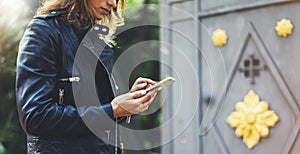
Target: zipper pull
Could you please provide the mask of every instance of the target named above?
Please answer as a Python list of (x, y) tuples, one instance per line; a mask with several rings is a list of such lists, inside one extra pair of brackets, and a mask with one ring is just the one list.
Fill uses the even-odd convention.
[(105, 130), (105, 131), (107, 134), (107, 139), (109, 143), (110, 140), (110, 134), (111, 130)]
[(64, 89), (59, 89), (59, 104), (63, 104), (63, 99), (64, 93)]
[(59, 81), (70, 82), (79, 82), (80, 81), (80, 77), (72, 77), (68, 78), (63, 78), (59, 79)]
[(71, 77), (70, 79), (69, 77), (69, 82), (79, 82), (80, 80), (80, 78), (78, 77)]

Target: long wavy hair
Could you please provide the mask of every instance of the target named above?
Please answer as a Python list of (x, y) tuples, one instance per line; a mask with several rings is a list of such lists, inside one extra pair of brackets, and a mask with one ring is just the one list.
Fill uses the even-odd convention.
[[(127, 0), (117, 0), (117, 7), (112, 9), (109, 15), (100, 20), (96, 20), (94, 16), (93, 15), (95, 11), (90, 2), (90, 0), (45, 0), (42, 6), (37, 10), (36, 14), (39, 15), (47, 13), (50, 11), (57, 10), (64, 10), (67, 12), (66, 19), (70, 24), (75, 25), (75, 27), (83, 29), (90, 27), (91, 26), (81, 25), (80, 19), (81, 20), (90, 20), (90, 24), (93, 25), (97, 23), (97, 24), (101, 24), (109, 27), (110, 28), (109, 33), (108, 35), (99, 35), (99, 37), (103, 39), (106, 43), (110, 44), (113, 43), (113, 35), (116, 31), (117, 26), (119, 26), (124, 25), (124, 21), (123, 14), (124, 16), (125, 1)], [(77, 17), (79, 16), (80, 18)]]

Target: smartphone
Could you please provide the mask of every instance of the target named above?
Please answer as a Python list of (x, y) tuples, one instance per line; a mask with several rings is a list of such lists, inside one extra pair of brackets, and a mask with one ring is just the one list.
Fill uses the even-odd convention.
[[(148, 92), (160, 87), (165, 87), (171, 84), (176, 81), (174, 78), (170, 77), (167, 77), (165, 78), (152, 86), (146, 89), (146, 92)], [(131, 119), (131, 116), (127, 116), (127, 123), (130, 123)]]
[(165, 78), (152, 86), (146, 89), (146, 92), (148, 92), (157, 88), (161, 87), (165, 87), (171, 84), (176, 81), (174, 78), (170, 77), (167, 77)]

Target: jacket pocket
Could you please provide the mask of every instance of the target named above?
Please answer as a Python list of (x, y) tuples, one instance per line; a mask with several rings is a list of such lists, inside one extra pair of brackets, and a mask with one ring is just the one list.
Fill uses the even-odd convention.
[(72, 76), (74, 77), (64, 78), (59, 78), (58, 85), (58, 103), (62, 105), (65, 103), (70, 104), (70, 102), (74, 102), (73, 99), (73, 94), (72, 85), (73, 83), (77, 83), (80, 82), (80, 77), (78, 76)]

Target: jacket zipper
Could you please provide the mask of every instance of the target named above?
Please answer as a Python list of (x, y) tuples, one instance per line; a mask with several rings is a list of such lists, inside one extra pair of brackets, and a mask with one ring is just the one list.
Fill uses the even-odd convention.
[[(101, 64), (104, 68), (108, 77), (109, 78), (113, 93), (114, 97), (116, 96), (116, 89), (115, 85), (116, 87), (115, 81), (113, 77), (108, 71), (107, 69), (101, 60), (96, 54), (92, 48), (85, 43), (82, 44), (91, 51)], [(118, 152), (118, 140), (117, 142), (118, 138), (118, 130), (117, 126), (118, 118), (115, 118), (115, 124), (116, 122), (115, 129), (115, 143), (114, 147), (115, 145), (114, 153), (117, 154)], [(124, 144), (120, 141), (122, 150), (124, 149), (122, 148)], [(109, 137), (109, 132), (108, 134), (108, 139)]]
[(108, 75), (108, 77), (110, 81), (111, 86), (113, 91), (114, 97), (116, 96), (116, 89), (115, 85), (116, 85), (114, 80), (103, 63), (100, 58), (96, 55), (93, 49), (85, 43), (83, 45), (87, 48), (93, 53), (96, 58), (97, 56), (98, 62), (99, 60), (102, 66), (102, 68), (103, 66), (105, 70), (107, 75)]
[[(80, 81), (80, 77), (71, 77), (69, 78), (60, 78), (59, 81), (66, 82), (79, 82)], [(62, 106), (63, 102), (64, 90), (63, 88), (59, 88), (59, 104), (61, 104)]]

